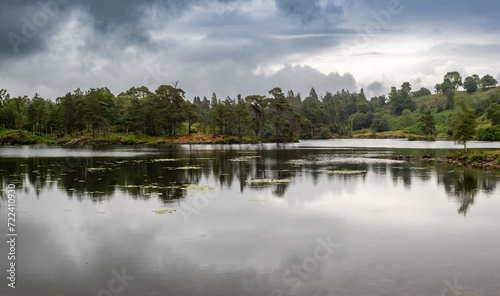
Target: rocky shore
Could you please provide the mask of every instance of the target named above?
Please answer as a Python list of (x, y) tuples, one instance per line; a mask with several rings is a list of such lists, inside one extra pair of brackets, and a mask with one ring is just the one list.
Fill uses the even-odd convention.
[(446, 156), (436, 158), (429, 155), (425, 155), (420, 158), (415, 157), (410, 155), (399, 155), (392, 157), (392, 160), (403, 161), (413, 161), (417, 160), (430, 161), (436, 161), (443, 165), (447, 164), (457, 166), (467, 166), (487, 169), (490, 170), (500, 170), (500, 161), (492, 155), (486, 156), (485, 160), (458, 159), (452, 157)]

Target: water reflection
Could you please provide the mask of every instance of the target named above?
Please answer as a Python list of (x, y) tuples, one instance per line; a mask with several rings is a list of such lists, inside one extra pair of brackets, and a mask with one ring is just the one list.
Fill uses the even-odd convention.
[[(458, 210), (460, 214), (466, 215), (480, 191), (489, 196), (495, 190), (498, 180), (497, 175), (478, 170), (458, 168), (430, 163), (402, 162), (386, 160), (392, 155), (400, 152), (389, 149), (344, 149), (330, 150), (308, 149), (288, 149), (279, 146), (275, 149), (261, 149), (257, 146), (251, 146), (251, 149), (239, 147), (216, 149), (197, 149), (190, 146), (173, 146), (154, 151), (149, 149), (132, 157), (122, 157), (123, 153), (98, 152), (96, 157), (46, 157), (48, 153), (37, 148), (37, 152), (45, 157), (18, 158), (14, 157), (0, 158), (1, 171), (0, 181), (4, 184), (14, 183), (27, 192), (32, 191), (37, 197), (43, 190), (55, 188), (65, 191), (69, 199), (83, 200), (87, 199), (98, 202), (112, 198), (118, 192), (128, 195), (135, 199), (147, 199), (156, 198), (167, 204), (186, 198), (186, 186), (191, 184), (213, 186), (220, 189), (237, 187), (240, 192), (250, 191), (260, 192), (269, 189), (275, 197), (284, 197), (292, 183), (276, 183), (272, 181), (285, 179), (298, 180), (310, 177), (314, 187), (325, 175), (325, 171), (333, 170), (352, 171), (366, 171), (366, 174), (353, 175), (345, 174), (330, 174), (325, 177), (329, 180), (354, 180), (364, 183), (368, 174), (389, 175), (395, 185), (401, 183), (407, 190), (411, 190), (413, 181), (432, 182), (433, 178), (460, 205)], [(254, 179), (272, 180), (268, 183), (249, 183)], [(79, 151), (82, 156), (88, 153)]]
[(492, 194), (497, 186), (498, 180), (495, 175), (488, 175), (483, 171), (476, 170), (468, 168), (456, 168), (442, 167), (439, 181), (444, 187), (447, 194), (451, 197), (455, 198), (459, 204), (458, 213), (462, 214), (466, 216), (471, 207), (474, 203), (477, 195), (481, 192), (488, 196)]
[[(299, 295), (438, 295), (445, 287), (442, 281), (457, 277), (480, 296), (497, 289), (499, 257), (496, 248), (499, 243), (497, 174), (424, 162), (398, 162), (390, 160), (391, 156), (406, 153), (393, 149), (327, 149), (256, 145), (252, 146), (175, 146), (152, 149), (132, 155), (99, 151), (92, 157), (76, 157), (68, 152), (48, 158), (48, 152), (39, 150), (36, 157), (0, 157), (0, 180), (3, 185), (14, 183), (20, 187), (19, 206), (22, 236), (20, 268), (21, 289), (12, 292), (0, 287), (0, 295), (95, 295), (108, 284), (114, 270), (126, 268), (127, 274), (137, 276), (124, 291), (123, 295), (230, 295), (271, 295), (272, 290), (291, 291), (290, 281), (283, 281), (283, 275), (313, 256), (319, 238), (331, 237), (339, 251), (321, 263), (301, 283)], [(208, 199), (187, 222), (182, 213), (204, 198)], [(256, 179), (279, 180), (288, 179), (294, 181), (283, 183), (249, 183)], [(162, 215), (152, 212), (163, 209), (178, 211)], [(2, 200), (0, 223), (6, 209)], [(485, 286), (484, 278), (494, 284)], [(350, 171), (359, 171), (355, 174), (344, 174)]]

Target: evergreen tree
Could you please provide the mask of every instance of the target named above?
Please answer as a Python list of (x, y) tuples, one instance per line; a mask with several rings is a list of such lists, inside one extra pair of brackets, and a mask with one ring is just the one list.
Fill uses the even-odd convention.
[(426, 115), (424, 115), (419, 118), (418, 120), (419, 124), (419, 128), (423, 131), (425, 135), (436, 135), (436, 129), (435, 125), (436, 123), (434, 117), (430, 114)]
[(446, 94), (447, 99), (446, 100), (446, 109), (451, 110), (454, 108), (455, 104), (455, 99), (454, 101), (455, 94), (453, 90), (452, 89), (448, 89), (445, 94)]

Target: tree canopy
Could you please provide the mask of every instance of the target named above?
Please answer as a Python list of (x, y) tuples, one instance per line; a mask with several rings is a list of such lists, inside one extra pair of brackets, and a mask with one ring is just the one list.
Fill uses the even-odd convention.
[(476, 119), (474, 112), (474, 109), (470, 108), (470, 107), (465, 100), (461, 100), (457, 103), (460, 108), (454, 112), (452, 118), (452, 127), (453, 131), (452, 138), (455, 142), (459, 144), (463, 144), (466, 152), (467, 150), (467, 142), (473, 139), (476, 133), (475, 129), (477, 124)]
[[(108, 88), (77, 89), (53, 100), (44, 98), (37, 94), (32, 97), (24, 96), (13, 97), (4, 89), (0, 89), (0, 127), (10, 129), (24, 129), (35, 135), (51, 134), (60, 137), (65, 135), (104, 134), (111, 132), (132, 134), (140, 136), (172, 137), (182, 133), (209, 133), (215, 135), (270, 141), (291, 141), (298, 138), (329, 138), (333, 135), (340, 136), (349, 136), (356, 132), (401, 130), (405, 133), (435, 135), (437, 130), (441, 135), (452, 129), (456, 134), (456, 141), (469, 141), (464, 135), (466, 130), (457, 118), (464, 118), (463, 113), (472, 110), (460, 108), (453, 117), (448, 113), (432, 118), (433, 114), (455, 109), (455, 97), (464, 98), (460, 93), (453, 90), (460, 85), (461, 77), (457, 72), (449, 72), (437, 87), (441, 91), (445, 90), (447, 100), (443, 102), (441, 95), (427, 98), (417, 98), (430, 95), (429, 89), (423, 87), (413, 92), (410, 82), (403, 82), (400, 89), (392, 87), (387, 98), (385, 94), (368, 99), (363, 89), (357, 92), (342, 90), (321, 95), (313, 87), (305, 99), (292, 90), (284, 91), (278, 87), (271, 89), (266, 95), (260, 94), (221, 98), (215, 92), (208, 96), (196, 96), (190, 101), (178, 83), (159, 86), (155, 91), (143, 86), (133, 87), (115, 96)], [(469, 99), (476, 117), (484, 116), (494, 125), (500, 124), (500, 93), (492, 91), (490, 96), (480, 100)], [(477, 75), (467, 76), (463, 86), (468, 93), (474, 93), (479, 86), (497, 85), (491, 74), (481, 78)]]

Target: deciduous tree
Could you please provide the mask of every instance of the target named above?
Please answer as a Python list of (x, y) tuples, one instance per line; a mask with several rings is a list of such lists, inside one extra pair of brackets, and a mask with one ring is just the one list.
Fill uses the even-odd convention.
[(471, 94), (477, 91), (478, 89), (478, 83), (476, 79), (474, 77), (470, 76), (468, 77), (466, 77), (464, 83), (464, 87), (467, 93)]
[(498, 81), (490, 75), (488, 74), (481, 78), (481, 85), (483, 88), (487, 88), (495, 86), (498, 84)]
[(475, 129), (477, 124), (474, 112), (472, 108), (471, 109), (465, 100), (460, 100), (458, 103), (459, 109), (455, 111), (452, 117), (452, 129), (453, 131), (452, 138), (456, 143), (464, 145), (464, 149), (467, 153), (467, 142), (473, 139), (476, 133)]

